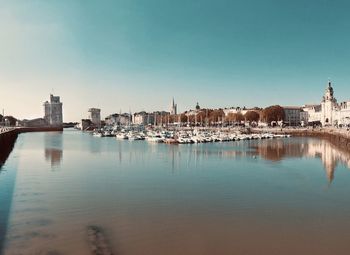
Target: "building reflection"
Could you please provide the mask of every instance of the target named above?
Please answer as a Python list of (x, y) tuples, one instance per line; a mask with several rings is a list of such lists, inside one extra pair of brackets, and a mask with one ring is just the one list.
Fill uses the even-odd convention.
[(60, 132), (47, 132), (44, 139), (45, 143), (45, 157), (46, 161), (50, 162), (52, 167), (56, 167), (60, 165), (63, 157), (63, 142), (62, 133)]
[(141, 142), (137, 144), (124, 141), (117, 141), (118, 147), (116, 156), (120, 164), (131, 164), (138, 161), (145, 163), (149, 160), (161, 160), (169, 166), (173, 172), (179, 170), (189, 168), (194, 165), (200, 167), (202, 163), (211, 158), (222, 159), (257, 158), (261, 158), (268, 161), (278, 162), (288, 158), (301, 158), (305, 157), (321, 159), (323, 165), (329, 182), (333, 181), (336, 167), (340, 163), (350, 169), (350, 152), (343, 150), (326, 140), (306, 138), (294, 138), (290, 139), (276, 139), (245, 141), (226, 143), (187, 145), (176, 145), (152, 144)]
[(334, 173), (337, 166), (340, 163), (344, 165), (350, 169), (350, 154), (347, 150), (343, 150), (326, 140), (316, 139), (305, 139), (299, 138), (301, 139), (273, 140), (266, 140), (262, 142), (254, 144), (250, 147), (253, 149), (252, 153), (261, 157), (267, 160), (274, 161), (278, 161), (282, 160), (286, 158), (300, 158), (305, 157), (316, 158), (320, 158), (324, 167), (329, 182), (332, 182), (334, 178)]
[(62, 150), (55, 149), (51, 149), (51, 148), (49, 149), (45, 149), (45, 159), (50, 162), (51, 162), (51, 166), (56, 166), (60, 165), (62, 158), (63, 154)]

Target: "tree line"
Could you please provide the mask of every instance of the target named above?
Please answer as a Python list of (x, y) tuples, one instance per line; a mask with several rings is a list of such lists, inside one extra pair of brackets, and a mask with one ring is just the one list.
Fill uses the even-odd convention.
[(285, 120), (285, 113), (282, 107), (278, 105), (273, 105), (263, 109), (259, 108), (255, 108), (247, 111), (244, 115), (240, 112), (231, 113), (225, 114), (223, 109), (202, 109), (194, 113), (185, 112), (180, 114), (174, 115), (159, 115), (155, 118), (158, 125), (161, 124), (186, 123), (192, 125), (204, 125), (227, 124), (237, 124), (245, 122), (254, 123), (261, 121), (269, 124), (274, 121), (276, 122)]

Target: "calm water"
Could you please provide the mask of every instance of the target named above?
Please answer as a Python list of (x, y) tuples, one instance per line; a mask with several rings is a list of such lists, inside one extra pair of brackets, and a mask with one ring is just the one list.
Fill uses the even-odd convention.
[[(96, 226), (100, 229), (114, 254), (129, 255), (150, 254), (154, 255), (191, 254), (294, 254), (350, 254), (350, 199), (350, 155), (323, 140), (301, 138), (191, 145), (178, 145), (152, 144), (142, 141), (119, 141), (113, 138), (98, 138), (76, 131), (66, 131), (62, 133), (37, 133), (23, 134), (18, 137), (15, 147), (0, 173), (1, 199), (9, 209), (3, 254), (85, 254), (92, 254), (88, 226)], [(4, 221), (0, 228), (6, 228)]]

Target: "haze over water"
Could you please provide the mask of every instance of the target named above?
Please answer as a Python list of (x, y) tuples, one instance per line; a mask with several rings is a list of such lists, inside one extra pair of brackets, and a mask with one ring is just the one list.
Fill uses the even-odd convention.
[(297, 138), (190, 145), (151, 144), (144, 141), (119, 141), (113, 138), (98, 138), (76, 131), (65, 131), (61, 133), (27, 133), (19, 136), (14, 149), (0, 172), (0, 186), (13, 186), (13, 192), (8, 189), (7, 205), (10, 209), (8, 217), (4, 254), (91, 254), (87, 232), (88, 226), (97, 226), (102, 229), (114, 254), (132, 255), (137, 254), (285, 254), (349, 254), (350, 205), (347, 198), (350, 191), (350, 155), (321, 139)]

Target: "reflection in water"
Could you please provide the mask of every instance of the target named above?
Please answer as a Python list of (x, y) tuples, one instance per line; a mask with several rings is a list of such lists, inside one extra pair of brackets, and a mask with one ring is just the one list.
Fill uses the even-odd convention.
[(61, 162), (63, 153), (62, 150), (47, 148), (45, 150), (45, 156), (46, 160), (51, 162), (51, 166), (58, 166)]
[[(119, 143), (117, 151), (119, 163), (122, 164), (123, 157), (128, 157), (129, 161), (143, 159), (152, 149), (152, 153), (159, 154), (171, 161), (171, 168), (173, 171), (182, 167), (185, 162), (188, 168), (192, 162), (196, 166), (198, 162), (212, 158), (230, 158), (234, 159), (238, 158), (259, 156), (268, 161), (278, 162), (288, 158), (301, 158), (305, 157), (316, 158), (320, 158), (326, 172), (329, 182), (332, 182), (334, 178), (334, 173), (338, 163), (341, 163), (350, 169), (350, 152), (343, 150), (326, 140), (305, 138), (292, 138), (290, 139), (283, 139), (236, 142), (232, 144), (223, 143), (213, 144), (181, 145), (171, 145), (151, 144), (147, 151), (142, 146), (130, 149), (131, 144), (127, 142)], [(181, 158), (181, 153), (186, 153), (185, 157)]]
[(342, 150), (338, 147), (326, 140), (312, 139), (284, 139), (282, 140), (265, 140), (261, 142), (254, 142), (251, 146), (252, 149), (254, 149), (253, 154), (258, 155), (267, 160), (274, 161), (280, 161), (286, 158), (301, 158), (303, 157), (320, 158), (326, 172), (329, 182), (332, 182), (334, 178), (334, 174), (337, 164), (341, 163), (346, 166), (350, 169), (350, 154), (347, 150)]
[[(350, 191), (350, 176), (343, 165), (348, 166), (349, 156), (326, 141), (300, 138), (186, 145), (151, 144), (143, 141), (119, 141), (113, 138), (97, 138), (85, 133), (65, 131), (62, 135), (58, 133), (44, 134), (25, 134), (19, 137), (19, 144), (23, 143), (23, 147), (16, 146), (14, 153), (17, 157), (10, 160), (14, 163), (18, 162), (18, 172), (4, 254), (64, 254), (85, 255), (100, 252), (107, 247), (112, 254), (194, 255), (231, 254), (279, 254), (290, 255), (294, 254), (347, 255), (350, 206), (347, 195)], [(334, 177), (334, 168), (337, 172), (337, 182), (333, 189), (323, 189), (324, 171), (319, 159), (321, 159), (330, 179)], [(57, 162), (62, 169), (74, 169), (74, 171), (47, 171), (47, 160)], [(327, 245), (328, 251), (321, 247), (319, 243)], [(42, 155), (43, 147), (48, 154)], [(61, 162), (64, 149), (64, 164)]]
[(45, 147), (45, 160), (51, 162), (51, 167), (56, 167), (60, 165), (63, 155), (63, 145), (62, 132), (47, 132), (44, 137)]

